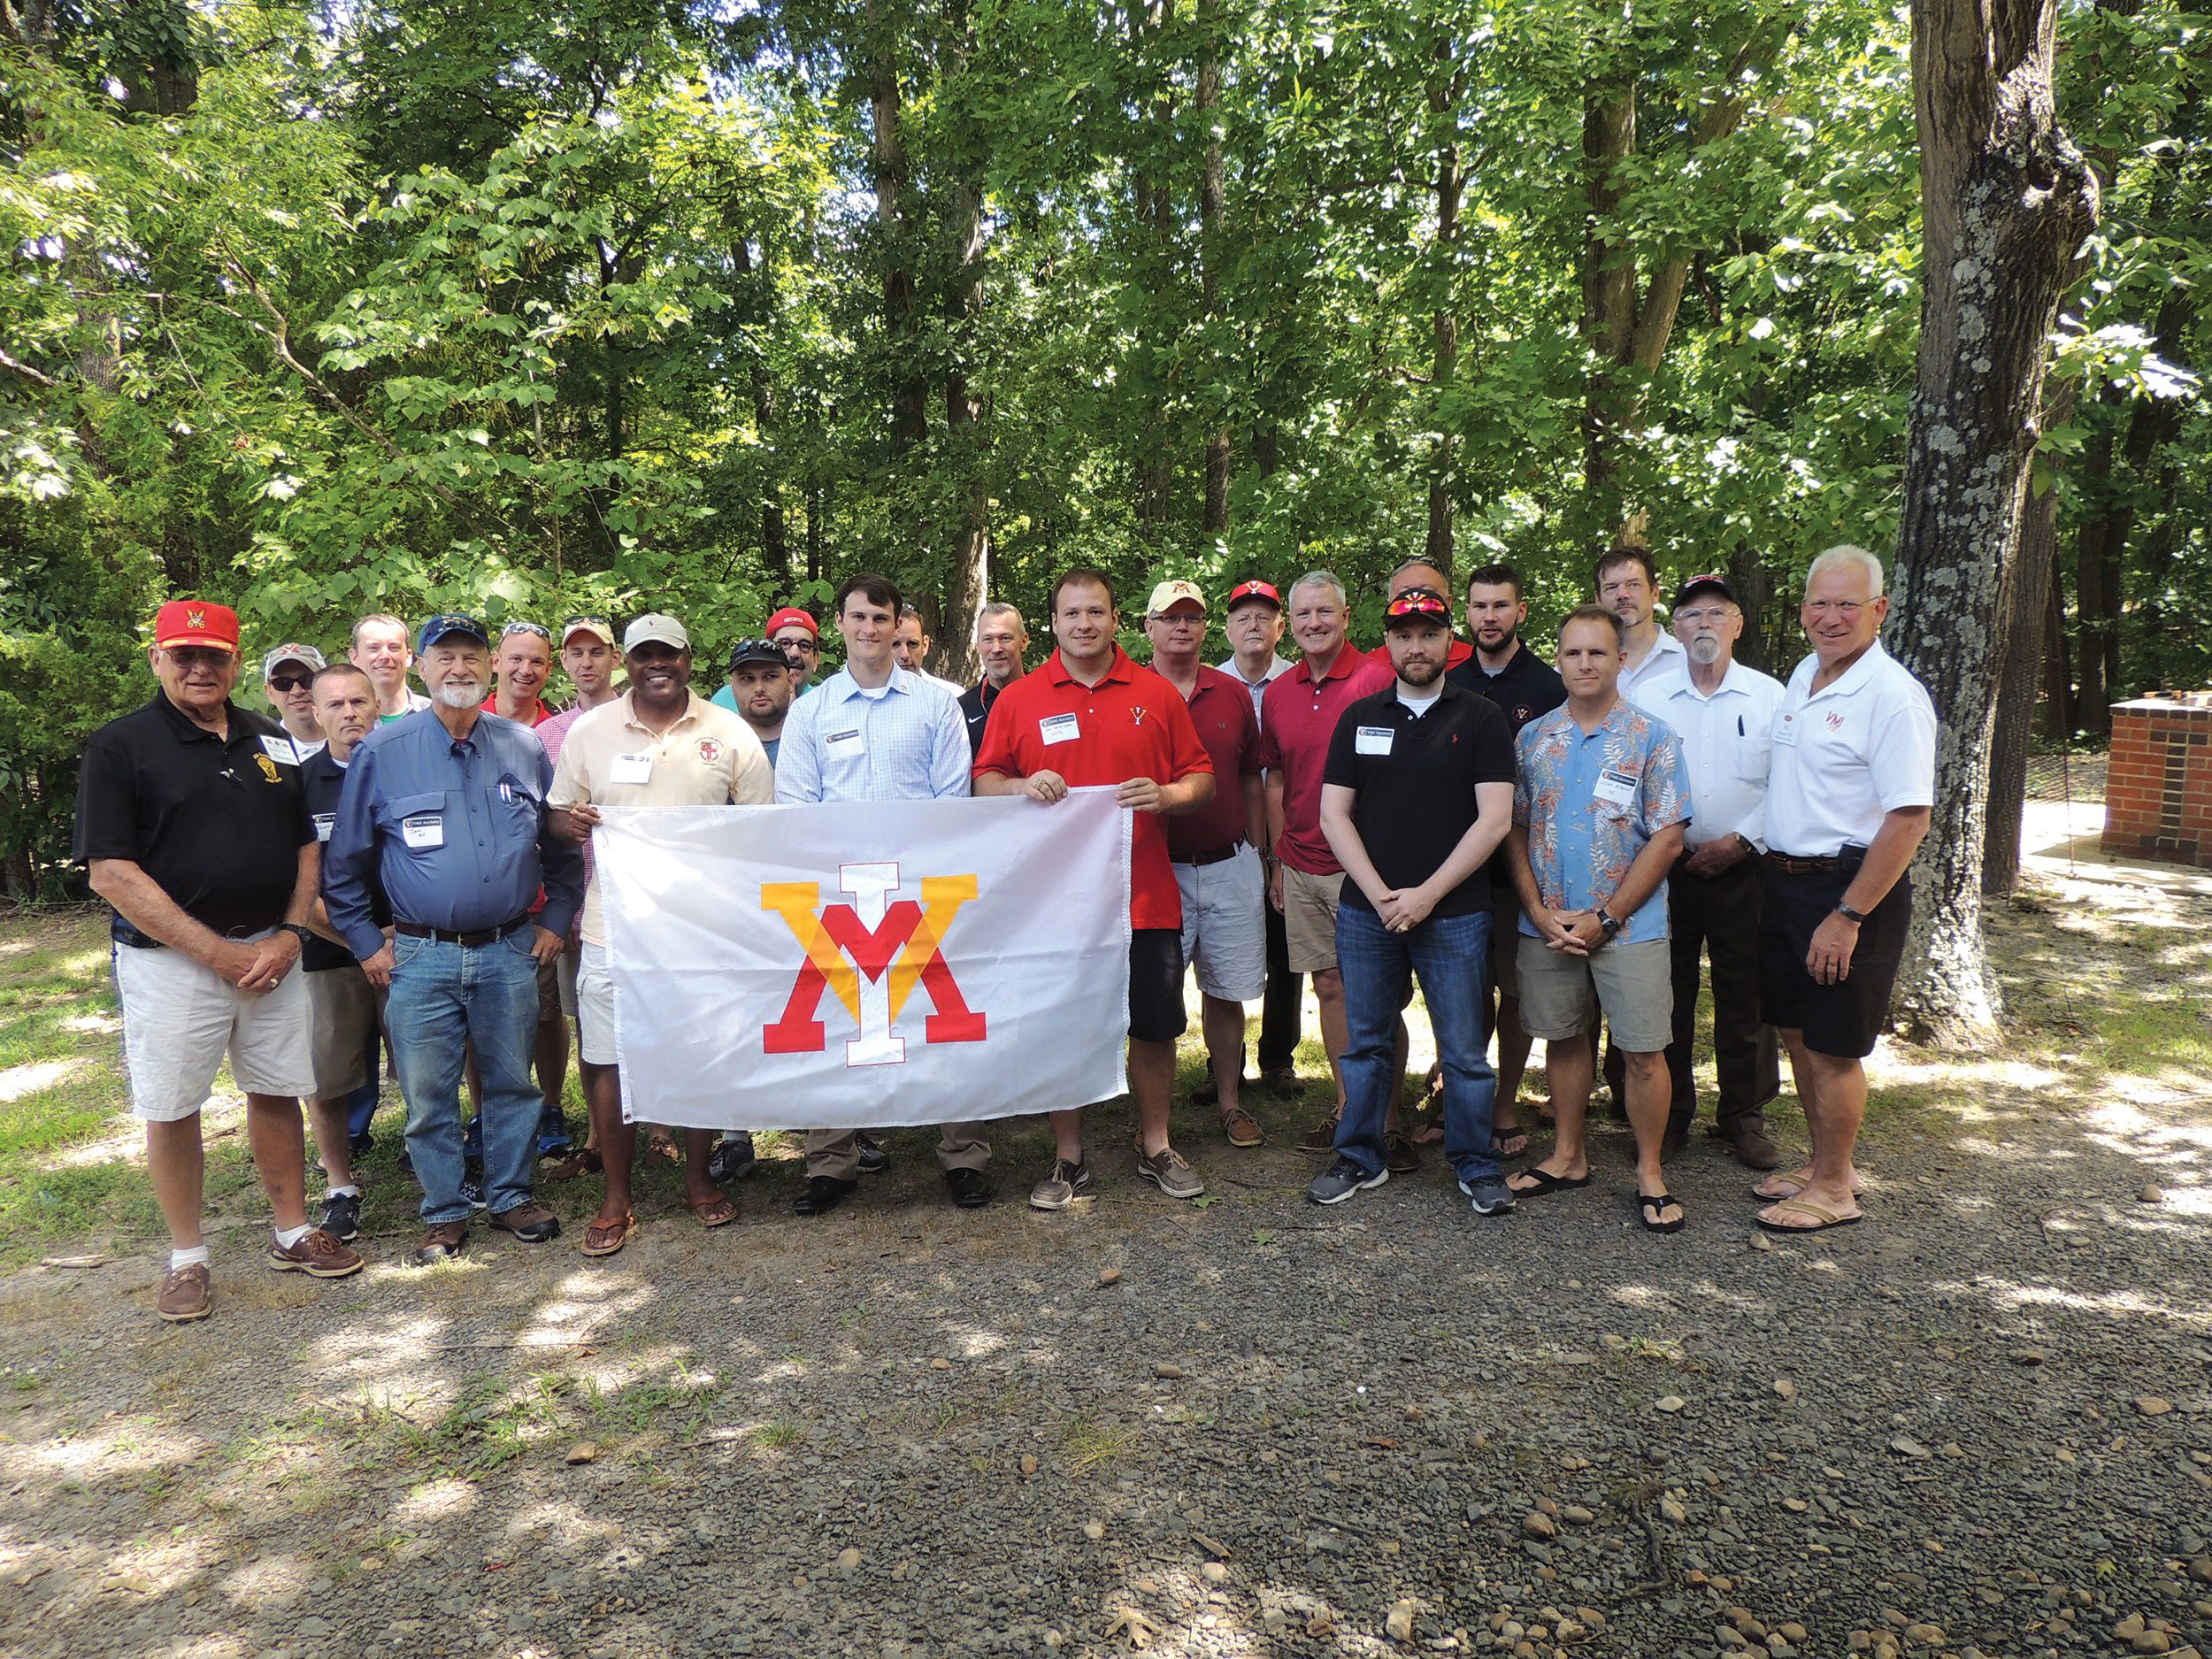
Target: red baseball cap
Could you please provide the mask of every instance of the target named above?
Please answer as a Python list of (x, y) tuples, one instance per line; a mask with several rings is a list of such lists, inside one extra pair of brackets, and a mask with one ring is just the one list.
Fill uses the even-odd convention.
[(1280, 595), (1273, 585), (1263, 580), (1253, 580), (1239, 584), (1229, 594), (1224, 611), (1232, 611), (1243, 601), (1256, 599), (1271, 604), (1279, 611), (1283, 607)]
[(196, 600), (179, 599), (164, 603), (157, 613), (154, 641), (157, 648), (203, 647), (222, 649), (236, 655), (239, 649), (240, 625), (235, 611), (222, 605)]
[(818, 623), (810, 612), (796, 607), (786, 607), (779, 610), (768, 617), (763, 627), (764, 635), (772, 637), (781, 626), (792, 625), (799, 626), (819, 639)]

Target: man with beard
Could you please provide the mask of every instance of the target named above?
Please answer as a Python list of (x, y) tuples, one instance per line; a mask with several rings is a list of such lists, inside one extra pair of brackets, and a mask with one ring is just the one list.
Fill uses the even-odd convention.
[[(632, 621), (623, 640), (630, 689), (576, 724), (565, 742), (548, 800), (557, 832), (580, 845), (603, 820), (603, 809), (765, 804), (773, 797), (773, 781), (765, 757), (746, 722), (692, 693), (689, 685), (692, 658), (687, 633), (674, 618), (651, 614)], [(611, 982), (599, 874), (592, 870), (581, 917), (582, 955), (578, 979), (581, 1071), (606, 1184), (602, 1207), (581, 1242), (582, 1254), (597, 1257), (620, 1251), (637, 1225), (630, 1188), (638, 1126), (623, 1119)], [(737, 1208), (716, 1186), (710, 1165), (713, 1131), (685, 1130), (687, 1207), (710, 1230), (736, 1220)], [(767, 647), (774, 680), (788, 690), (789, 672), (780, 651)]]
[[(543, 803), (554, 765), (529, 730), (482, 709), (489, 689), (490, 640), (479, 621), (448, 613), (425, 622), (416, 647), (434, 709), (374, 733), (356, 749), (341, 795), (323, 875), (326, 916), (374, 986), (388, 988), (388, 1017), (408, 1114), (407, 1145), (424, 1192), (420, 1212), (427, 1230), (411, 1258), (419, 1266), (452, 1259), (465, 1248), (472, 1205), (461, 1190), (465, 1171), (458, 1098), (465, 1051), (472, 1047), (482, 1076), (486, 1199), (492, 1225), (526, 1242), (546, 1242), (559, 1233), (558, 1218), (532, 1200), (531, 1184), (540, 1102), (528, 1070), (538, 1007), (538, 966), (558, 954), (582, 897), (582, 857), (550, 829)], [(377, 888), (388, 901), (396, 937), (388, 942), (373, 909)], [(534, 926), (529, 909), (542, 887), (545, 901)]]
[(973, 638), (983, 675), (977, 684), (963, 694), (958, 701), (969, 739), (972, 757), (979, 749), (990, 710), (1002, 692), (1026, 672), (1025, 658), (1029, 640), (1019, 611), (1010, 603), (994, 602), (979, 607)]
[(1709, 953), (1714, 1007), (1713, 1041), (1718, 1084), (1717, 1134), (1729, 1141), (1740, 1162), (1756, 1171), (1776, 1169), (1780, 1157), (1763, 1121), (1763, 1105), (1778, 1092), (1778, 1050), (1774, 1033), (1759, 1015), (1759, 866), (1772, 722), (1784, 689), (1778, 680), (1732, 659), (1744, 618), (1724, 575), (1694, 575), (1677, 591), (1671, 623), (1686, 654), (1686, 672), (1643, 682), (1631, 700), (1679, 736), (1693, 786), (1694, 810), (1682, 856), (1668, 877), (1674, 1004), (1672, 1040), (1666, 1054), (1672, 1096), (1663, 1156), (1670, 1156), (1686, 1142), (1697, 1107), (1692, 1062), (1701, 956)]
[(1393, 597), (1386, 611), (1386, 649), (1396, 683), (1348, 707), (1331, 741), (1320, 810), (1322, 827), (1348, 878), (1337, 915), (1337, 948), (1348, 1033), (1341, 1060), (1346, 1097), (1332, 1166), (1309, 1187), (1312, 1202), (1333, 1204), (1389, 1179), (1385, 1121), (1397, 1080), (1397, 1016), (1417, 972), (1440, 1057), (1446, 1156), (1477, 1215), (1490, 1216), (1515, 1206), (1497, 1157), (1490, 1119), (1494, 1096), (1479, 1010), (1486, 1004), (1490, 909), (1486, 864), (1509, 829), (1515, 765), (1505, 718), (1486, 700), (1444, 679), (1450, 635), (1448, 603), (1436, 590), (1413, 586)]
[[(1557, 670), (1525, 646), (1517, 633), (1528, 616), (1520, 575), (1510, 565), (1493, 564), (1471, 572), (1466, 588), (1466, 619), (1473, 638), (1473, 657), (1449, 671), (1448, 678), (1491, 701), (1503, 716), (1513, 736), (1532, 720), (1559, 707), (1567, 696)], [(1518, 1121), (1517, 1098), (1532, 1041), (1520, 1022), (1517, 944), (1521, 910), (1511, 873), (1502, 851), (1494, 856), (1489, 872), (1492, 906), (1491, 946), (1498, 1055), (1494, 1128), (1502, 1156), (1516, 1157), (1525, 1150), (1529, 1136)]]
[(753, 733), (772, 768), (777, 760), (786, 721), (794, 701), (800, 658), (764, 638), (741, 641), (731, 651), (726, 672), (726, 687), (734, 710)]

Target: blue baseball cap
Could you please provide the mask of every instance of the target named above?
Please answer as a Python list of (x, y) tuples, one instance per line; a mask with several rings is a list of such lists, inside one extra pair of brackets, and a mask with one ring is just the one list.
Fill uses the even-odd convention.
[(415, 649), (419, 654), (444, 638), (456, 634), (465, 634), (488, 650), (491, 643), (490, 637), (484, 625), (475, 618), (463, 614), (449, 613), (432, 616), (420, 627)]

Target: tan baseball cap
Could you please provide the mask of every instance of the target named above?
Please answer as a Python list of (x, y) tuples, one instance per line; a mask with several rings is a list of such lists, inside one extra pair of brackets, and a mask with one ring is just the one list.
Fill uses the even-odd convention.
[(1148, 616), (1164, 615), (1174, 605), (1186, 602), (1195, 604), (1202, 615), (1207, 611), (1207, 605), (1202, 590), (1194, 583), (1181, 579), (1160, 581), (1152, 590), (1148, 603)]
[(689, 650), (690, 643), (687, 631), (677, 619), (664, 614), (652, 613), (636, 618), (629, 625), (623, 637), (623, 650), (627, 653), (648, 642), (660, 642), (680, 650)]

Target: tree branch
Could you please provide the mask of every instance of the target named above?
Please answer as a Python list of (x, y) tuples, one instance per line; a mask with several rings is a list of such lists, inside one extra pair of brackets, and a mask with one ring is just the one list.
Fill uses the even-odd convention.
[(0, 368), (13, 373), (42, 389), (53, 389), (59, 384), (54, 378), (14, 357), (4, 348), (0, 348)]

